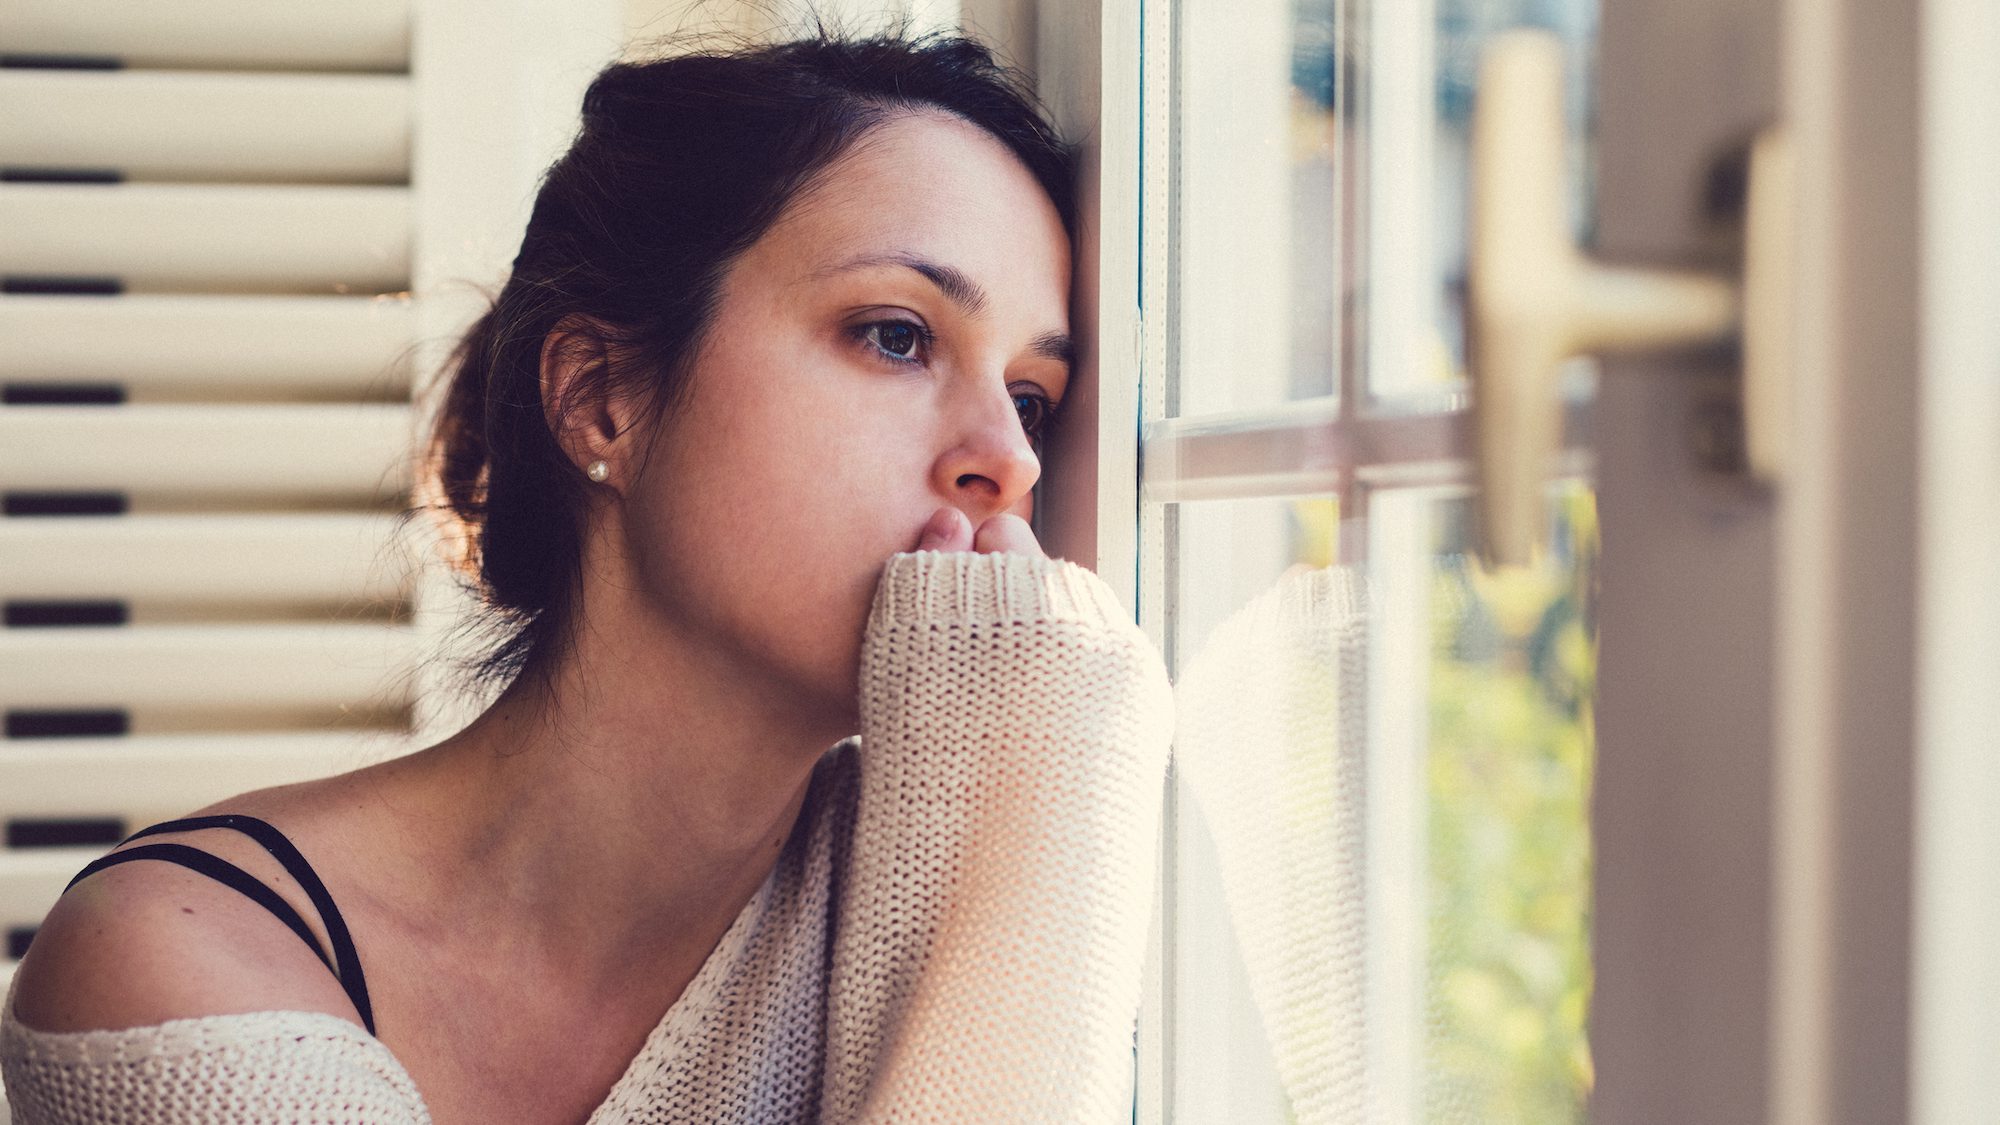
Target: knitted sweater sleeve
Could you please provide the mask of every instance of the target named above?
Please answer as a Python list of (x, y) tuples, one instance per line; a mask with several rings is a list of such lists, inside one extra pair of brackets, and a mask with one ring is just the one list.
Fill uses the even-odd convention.
[(1099, 578), (1074, 563), (1016, 554), (918, 552), (891, 557), (877, 591), (862, 652), (860, 784), (853, 838), (840, 889), (829, 986), (823, 1121), (1101, 1122), (1129, 1118), (1132, 1037), (1150, 908), (1162, 780), (1173, 728), (1173, 695), (1159, 655)]
[(352, 1023), (322, 1013), (270, 1012), (176, 1020), (149, 1028), (48, 1034), (26, 1028), (11, 1019), (11, 1003), (0, 1017), (0, 1066), (15, 1125), (198, 1125), (228, 1122), (249, 1125), (428, 1125), (429, 1116), (411, 1080), (387, 1049)]

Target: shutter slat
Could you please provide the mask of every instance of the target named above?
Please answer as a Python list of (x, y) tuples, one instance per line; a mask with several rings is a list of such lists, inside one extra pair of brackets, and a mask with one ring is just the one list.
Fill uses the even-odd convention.
[(367, 404), (265, 405), (14, 406), (0, 408), (0, 488), (9, 491), (120, 491), (137, 500), (233, 497), (373, 501), (403, 492), (409, 482), (412, 415), (408, 406)]
[(328, 296), (132, 296), (118, 297), (0, 296), (0, 382), (118, 383), (135, 397), (226, 392), (269, 399), (300, 395), (374, 397), (406, 391), (409, 381), (408, 351), (414, 336), (414, 309), (408, 299)]
[(0, 792), (8, 793), (7, 816), (48, 818), (118, 816), (133, 830), (200, 808), (237, 793), (316, 778), (400, 753), (409, 748), (407, 735), (383, 732), (217, 733), (0, 742)]
[(127, 179), (340, 181), (394, 183), (408, 179), (410, 133), (410, 83), (407, 77), (386, 75), (237, 74), (0, 69), (0, 168), (117, 171)]
[(339, 606), (404, 600), (412, 590), (411, 561), (396, 548), (399, 521), (386, 515), (275, 513), (251, 515), (152, 515), (0, 520), (0, 597), (12, 600), (84, 601), (109, 600), (135, 604), (325, 605)]
[(0, 7), (0, 41), (9, 53), (114, 58), (134, 66), (172, 66), (406, 69), (409, 61), (410, 0), (198, 0), (175, 0), (171, 3), (134, 3), (129, 0), (9, 0)]
[(117, 709), (222, 713), (290, 709), (307, 710), (393, 706), (408, 702), (408, 688), (400, 676), (416, 653), (417, 634), (402, 625), (249, 625), (141, 626), (121, 628), (17, 629), (0, 631), (0, 708), (25, 711)]
[(41, 278), (111, 278), (136, 291), (317, 292), (375, 293), (407, 289), (410, 272), (410, 204), (408, 188), (377, 186), (268, 186), (160, 184), (74, 185), (0, 184), (0, 274)]

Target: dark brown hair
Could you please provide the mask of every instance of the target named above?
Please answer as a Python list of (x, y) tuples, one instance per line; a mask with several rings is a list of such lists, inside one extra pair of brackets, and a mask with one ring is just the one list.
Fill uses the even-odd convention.
[(462, 575), (473, 584), (494, 638), (470, 669), (476, 685), (502, 686), (524, 672), (544, 672), (573, 618), (587, 481), (556, 440), (541, 398), (540, 371), (544, 340), (561, 322), (589, 324), (605, 338), (588, 396), (639, 389), (655, 423), (678, 403), (727, 268), (773, 224), (788, 203), (871, 129), (912, 110), (939, 110), (973, 123), (1006, 145), (1039, 182), (1074, 236), (1074, 159), (1016, 73), (996, 63), (986, 48), (964, 37), (892, 33), (846, 39), (822, 30), (812, 38), (617, 64), (601, 72), (584, 95), (581, 130), (567, 153), (544, 175), (512, 273), (488, 312), (470, 328), (454, 355), (432, 442), (431, 461), (448, 511), (462, 526)]

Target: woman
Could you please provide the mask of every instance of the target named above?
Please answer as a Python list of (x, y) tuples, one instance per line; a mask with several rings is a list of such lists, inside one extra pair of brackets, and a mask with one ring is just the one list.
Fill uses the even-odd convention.
[(1080, 566), (1044, 557), (1027, 524), (1041, 438), (1072, 377), (1066, 306), (1074, 216), (1068, 151), (984, 50), (964, 40), (821, 39), (609, 68), (585, 95), (583, 132), (545, 179), (509, 282), (462, 347), (437, 430), (435, 465), (487, 604), (513, 629), (482, 670), (508, 686), (467, 730), (416, 754), (319, 782), (245, 794), (130, 842), (71, 885), (21, 965), (0, 1040), (16, 1120), (617, 1121), (1100, 1120), (1124, 1108), (1157, 797), (1172, 717), (1164, 668), (1104, 584)]

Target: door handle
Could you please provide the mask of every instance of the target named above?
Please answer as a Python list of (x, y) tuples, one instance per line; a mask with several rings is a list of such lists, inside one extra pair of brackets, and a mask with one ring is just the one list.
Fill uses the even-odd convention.
[(1750, 152), (1742, 281), (1719, 274), (1611, 266), (1594, 261), (1574, 244), (1566, 211), (1561, 42), (1547, 31), (1515, 30), (1496, 35), (1483, 52), (1472, 130), (1472, 209), (1468, 249), (1468, 359), (1472, 379), (1480, 485), (1481, 551), (1489, 565), (1525, 565), (1541, 535), (1544, 483), (1560, 442), (1559, 364), (1574, 356), (1717, 343), (1741, 335), (1745, 455), (1750, 472), (1773, 483), (1782, 475), (1788, 408), (1786, 363), (1790, 354), (1791, 167), (1787, 144), (1777, 128), (1760, 133)]

